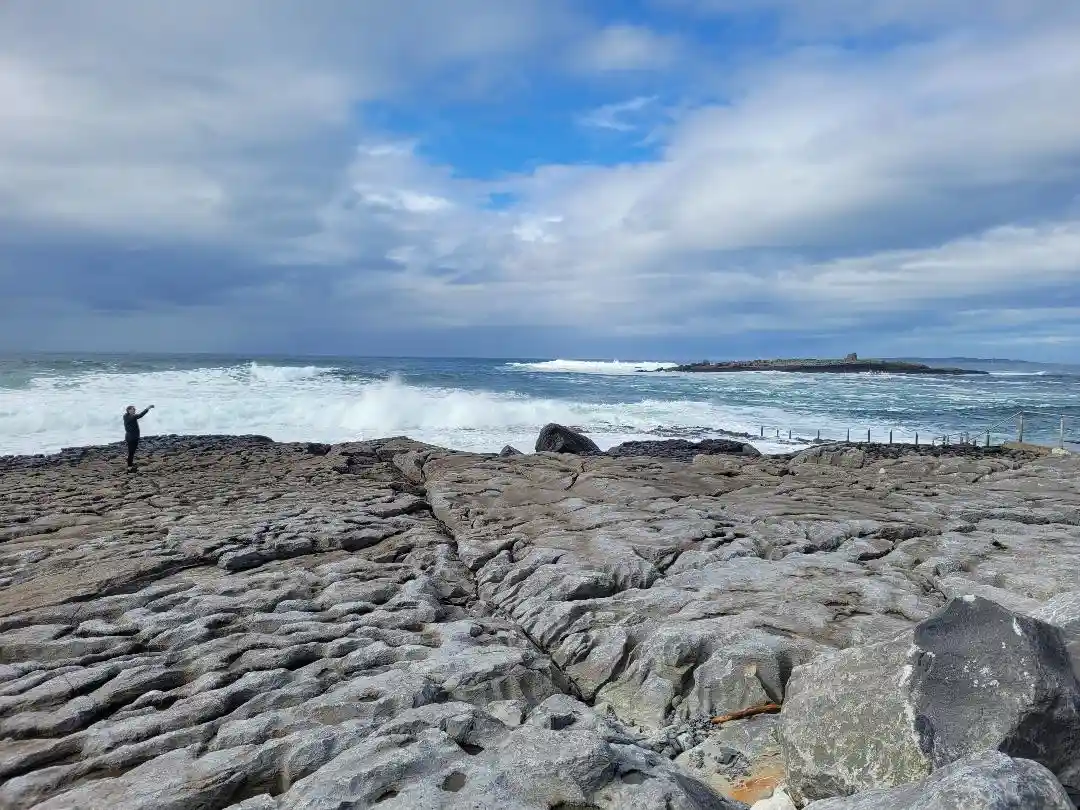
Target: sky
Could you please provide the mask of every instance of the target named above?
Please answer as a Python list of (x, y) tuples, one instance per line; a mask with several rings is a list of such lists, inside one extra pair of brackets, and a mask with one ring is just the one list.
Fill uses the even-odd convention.
[(0, 4), (0, 351), (122, 351), (656, 359), (829, 355), (1006, 357), (1067, 362), (1080, 358), (1080, 5), (1066, 0), (351, 0), (190, 0), (180, 3), (3, 0)]

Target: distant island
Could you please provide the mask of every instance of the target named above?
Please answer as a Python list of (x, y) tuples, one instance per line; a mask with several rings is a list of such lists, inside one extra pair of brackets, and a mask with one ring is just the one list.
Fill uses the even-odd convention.
[(862, 373), (871, 372), (901, 374), (945, 375), (984, 375), (986, 371), (956, 368), (936, 368), (924, 364), (893, 360), (860, 359), (853, 353), (842, 359), (766, 359), (714, 362), (704, 361), (660, 369), (662, 371), (703, 372), (775, 371), (797, 373)]

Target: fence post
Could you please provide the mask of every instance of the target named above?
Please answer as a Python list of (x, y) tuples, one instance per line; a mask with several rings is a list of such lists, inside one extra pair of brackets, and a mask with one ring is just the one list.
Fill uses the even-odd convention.
[(818, 429), (817, 434), (817, 440), (820, 441), (821, 437), (821, 433), (820, 429)]
[(792, 436), (792, 431), (790, 428), (788, 431), (788, 439), (791, 440)]
[(986, 435), (986, 441), (985, 445), (988, 449), (989, 448), (991, 443), (991, 434), (990, 430), (987, 430)]
[(846, 438), (847, 443), (850, 443), (851, 439), (850, 434), (850, 428), (848, 428), (847, 431), (847, 440)]
[(1019, 415), (1018, 426), (1018, 443), (1023, 443), (1024, 437), (1024, 413), (1020, 411)]
[(890, 430), (889, 435), (889, 445), (893, 444), (893, 432), (894, 431)]
[(867, 443), (869, 444), (871, 440), (871, 433), (870, 429), (868, 429), (867, 434)]
[(763, 438), (764, 436), (764, 426), (762, 425), (760, 429), (760, 437)]
[(918, 447), (919, 445), (919, 434), (917, 431), (915, 434), (915, 446)]

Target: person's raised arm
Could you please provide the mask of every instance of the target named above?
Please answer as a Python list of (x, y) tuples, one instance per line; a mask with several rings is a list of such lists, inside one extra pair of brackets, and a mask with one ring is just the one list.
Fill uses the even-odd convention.
[(150, 405), (141, 412), (136, 415), (136, 419), (140, 419), (144, 416), (151, 410), (154, 408), (154, 405)]

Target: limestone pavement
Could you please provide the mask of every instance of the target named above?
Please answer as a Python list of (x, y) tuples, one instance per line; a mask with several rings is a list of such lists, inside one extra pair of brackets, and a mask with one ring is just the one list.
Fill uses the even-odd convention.
[[(726, 452), (684, 460), (599, 454), (474, 455), (397, 439), (334, 445), (279, 444), (260, 437), (149, 437), (139, 472), (126, 474), (118, 447), (74, 449), (52, 457), (0, 458), (0, 808), (189, 808), (263, 810), (346, 808), (739, 808), (789, 785), (795, 801), (847, 801), (927, 780), (923, 793), (947, 791), (953, 771), (979, 772), (988, 790), (1013, 778), (1045, 784), (1039, 806), (1057, 808), (1080, 763), (1057, 750), (982, 750), (1022, 737), (1003, 727), (993, 739), (952, 734), (954, 750), (914, 745), (910, 769), (897, 773), (848, 760), (860, 730), (809, 744), (816, 711), (839, 713), (852, 707), (817, 699), (799, 673), (844, 683), (848, 666), (871, 678), (905, 669), (904, 633), (923, 638), (953, 597), (981, 597), (965, 621), (977, 628), (1023, 619), (1018, 651), (1039, 665), (1040, 687), (1067, 708), (1053, 718), (1030, 709), (1028, 722), (1072, 735), (1073, 660), (1080, 615), (1080, 467), (1074, 458), (1035, 458), (1012, 452), (902, 452), (895, 448), (824, 447), (789, 458)], [(890, 694), (881, 706), (949, 704), (931, 677), (936, 702)], [(784, 714), (763, 713), (718, 725), (712, 718), (783, 704)], [(855, 664), (837, 655), (874, 647)], [(998, 636), (980, 629), (972, 645)]]

